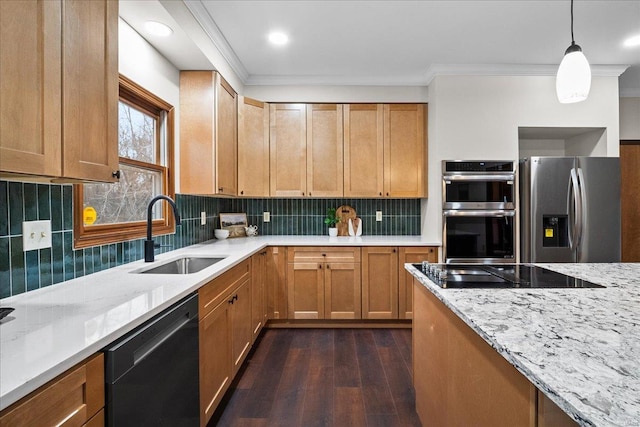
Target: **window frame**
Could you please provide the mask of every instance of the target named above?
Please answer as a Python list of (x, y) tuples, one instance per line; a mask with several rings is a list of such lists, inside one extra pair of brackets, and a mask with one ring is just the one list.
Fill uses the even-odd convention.
[[(120, 157), (119, 163), (145, 168), (149, 170), (162, 172), (163, 194), (175, 199), (175, 170), (174, 147), (175, 130), (174, 121), (174, 107), (120, 73), (119, 78), (119, 100), (131, 105), (135, 108), (159, 117), (164, 116), (164, 122), (165, 148), (164, 153), (166, 166), (159, 165), (162, 158), (161, 144), (160, 139), (156, 148), (156, 158), (157, 168), (146, 168), (147, 164), (131, 159)], [(132, 240), (146, 237), (146, 221), (140, 221), (124, 223), (104, 224), (85, 227), (83, 219), (84, 202), (83, 197), (83, 184), (74, 184), (73, 226), (74, 238), (74, 248), (83, 248)], [(162, 204), (163, 219), (153, 219), (153, 236), (168, 234), (175, 232), (175, 220), (167, 202)]]

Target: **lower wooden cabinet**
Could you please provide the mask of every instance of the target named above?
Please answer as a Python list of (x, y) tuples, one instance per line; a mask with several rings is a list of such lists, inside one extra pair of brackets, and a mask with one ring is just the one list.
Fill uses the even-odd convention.
[(398, 256), (398, 295), (399, 319), (412, 319), (413, 315), (413, 277), (404, 267), (404, 263), (420, 263), (423, 261), (427, 261), (431, 263), (438, 263), (438, 249), (435, 247), (399, 247)]
[(398, 319), (398, 249), (395, 247), (364, 247), (362, 250), (362, 317), (365, 319)]
[(286, 258), (287, 248), (275, 246), (267, 248), (266, 263), (266, 272), (267, 276), (266, 285), (267, 315), (269, 319), (288, 319), (288, 303), (287, 294), (286, 271), (287, 260)]
[(416, 409), (423, 426), (476, 426), (480, 427), (507, 426), (577, 426), (555, 404), (545, 397), (518, 371), (419, 282), (414, 280), (413, 359), (413, 379), (416, 401)]
[(289, 319), (361, 319), (361, 311), (360, 248), (350, 247), (294, 247), (288, 249), (287, 262), (287, 290)]
[(252, 344), (262, 330), (268, 318), (267, 311), (267, 299), (266, 295), (267, 289), (267, 248), (265, 250), (252, 256), (251, 284), (252, 316)]
[(105, 403), (104, 356), (101, 352), (87, 359), (7, 408), (0, 413), (0, 426), (41, 426), (78, 425), (103, 426), (105, 421), (103, 408)]
[(210, 419), (242, 362), (246, 358), (252, 342), (251, 311), (251, 259), (244, 261), (199, 289), (200, 390), (200, 406), (201, 410), (200, 421), (201, 426), (205, 426)]

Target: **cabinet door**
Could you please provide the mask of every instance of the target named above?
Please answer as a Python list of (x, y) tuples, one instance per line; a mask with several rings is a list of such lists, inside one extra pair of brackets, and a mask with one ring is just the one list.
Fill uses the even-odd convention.
[(236, 289), (231, 297), (232, 304), (231, 313), (231, 335), (232, 357), (233, 364), (232, 369), (232, 374), (234, 377), (246, 357), (250, 348), (252, 340), (252, 309), (250, 280), (247, 279), (240, 287)]
[(203, 318), (199, 323), (200, 373), (200, 425), (205, 427), (230, 384), (232, 363), (231, 359), (230, 312), (231, 304), (227, 301), (223, 301), (212, 311)]
[(365, 319), (398, 319), (398, 256), (396, 247), (366, 247), (362, 249), (362, 317)]
[(343, 197), (343, 106), (338, 104), (307, 104), (307, 188), (309, 196), (318, 197)]
[(290, 319), (324, 319), (324, 263), (289, 263), (287, 271), (288, 305), (288, 315)]
[(0, 107), (0, 171), (51, 176), (61, 176), (61, 65), (61, 1), (45, 0), (1, 1), (0, 4)]
[(361, 319), (361, 275), (359, 263), (326, 263), (324, 266), (324, 295), (325, 301), (324, 305), (325, 309), (324, 316), (325, 319)]
[(286, 277), (287, 271), (287, 247), (269, 247), (267, 251), (266, 263), (267, 275), (266, 289), (267, 303), (267, 313), (269, 319), (288, 319), (288, 297)]
[(249, 98), (240, 97), (238, 104), (238, 195), (249, 197), (269, 197), (269, 105)]
[(118, 170), (118, 101), (119, 97), (118, 52), (118, 2), (106, 0), (97, 1), (68, 0), (64, 1), (63, 26), (63, 69), (62, 78), (63, 100), (63, 177), (94, 181), (112, 182), (117, 179), (112, 175)]
[(438, 260), (438, 255), (437, 248), (431, 247), (399, 247), (399, 257), (398, 268), (399, 272), (398, 279), (399, 301), (399, 319), (412, 319), (413, 311), (413, 287), (412, 285), (413, 277), (404, 267), (404, 263), (420, 263), (424, 260), (435, 264)]
[(384, 109), (384, 179), (385, 197), (425, 197), (426, 179), (425, 167), (426, 161), (425, 114), (425, 106), (421, 104), (385, 104)]
[(251, 292), (252, 306), (252, 343), (256, 339), (263, 327), (266, 321), (266, 300), (265, 296), (266, 266), (266, 258), (267, 250), (252, 256)]
[(344, 197), (383, 197), (383, 148), (384, 144), (383, 133), (383, 109), (382, 104), (352, 104), (344, 106)]
[(270, 196), (298, 197), (305, 196), (307, 191), (306, 184), (306, 162), (307, 158), (306, 135), (306, 104), (271, 104), (270, 109)]
[(216, 194), (233, 196), (237, 195), (237, 94), (227, 82), (218, 74), (216, 74), (216, 112), (215, 116), (216, 122), (216, 133), (215, 137), (216, 159), (215, 169), (216, 173)]

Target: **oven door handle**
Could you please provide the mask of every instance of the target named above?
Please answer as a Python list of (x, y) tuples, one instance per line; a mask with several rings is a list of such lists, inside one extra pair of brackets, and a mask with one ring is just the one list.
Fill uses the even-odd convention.
[(443, 180), (448, 181), (505, 181), (513, 183), (515, 179), (515, 174), (476, 174), (472, 175), (450, 174), (443, 174)]
[(515, 217), (515, 210), (443, 210), (443, 216), (446, 217), (486, 217)]

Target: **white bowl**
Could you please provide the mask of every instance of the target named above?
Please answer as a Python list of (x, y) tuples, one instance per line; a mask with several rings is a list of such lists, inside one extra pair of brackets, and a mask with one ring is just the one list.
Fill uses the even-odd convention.
[(214, 232), (215, 237), (220, 240), (226, 239), (229, 235), (229, 230), (217, 229), (215, 229)]

